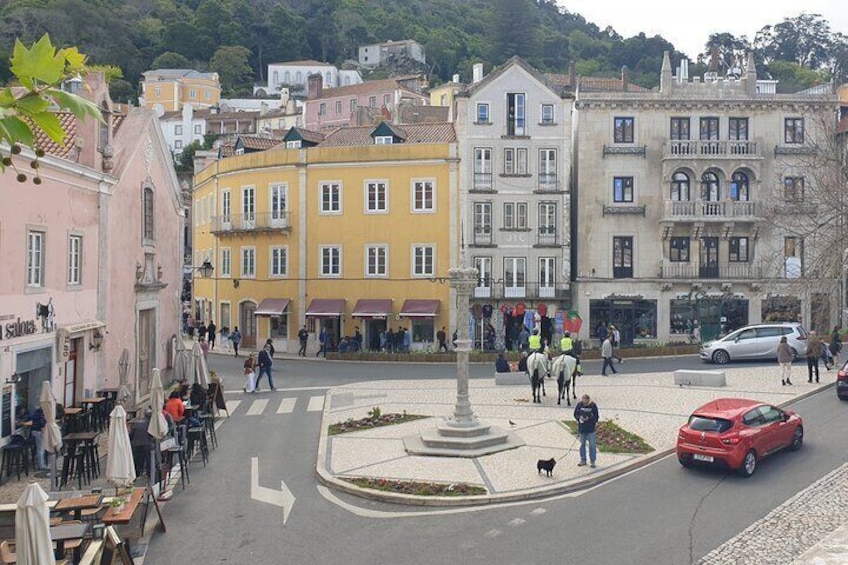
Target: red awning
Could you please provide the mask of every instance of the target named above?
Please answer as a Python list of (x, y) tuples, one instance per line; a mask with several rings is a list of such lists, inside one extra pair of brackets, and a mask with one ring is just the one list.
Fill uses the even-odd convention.
[(323, 318), (339, 317), (344, 313), (345, 303), (345, 299), (313, 299), (310, 304), (306, 312), (306, 316), (310, 317)]
[(267, 298), (262, 300), (255, 312), (255, 316), (279, 316), (284, 314), (290, 303), (290, 299), (280, 298)]
[(383, 319), (392, 315), (392, 299), (359, 299), (352, 313), (352, 317), (371, 318), (376, 318)]
[(440, 302), (439, 300), (415, 299), (406, 299), (399, 315), (403, 317), (436, 317)]

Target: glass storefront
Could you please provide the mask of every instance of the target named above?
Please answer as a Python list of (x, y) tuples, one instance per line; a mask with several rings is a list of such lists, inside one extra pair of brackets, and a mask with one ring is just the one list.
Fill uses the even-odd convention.
[(695, 320), (699, 323), (702, 342), (712, 340), (742, 326), (748, 325), (748, 307), (749, 303), (748, 299), (713, 297), (706, 297), (700, 298), (695, 297), (670, 301), (670, 332), (671, 336), (692, 335)]
[(794, 296), (772, 296), (762, 301), (762, 321), (771, 322), (783, 321), (784, 322), (795, 322), (800, 320), (801, 314), (801, 303), (800, 299)]
[(592, 337), (596, 337), (596, 328), (603, 322), (616, 326), (621, 336), (621, 345), (631, 345), (635, 339), (656, 339), (657, 300), (606, 299), (608, 300), (590, 300), (590, 325)]

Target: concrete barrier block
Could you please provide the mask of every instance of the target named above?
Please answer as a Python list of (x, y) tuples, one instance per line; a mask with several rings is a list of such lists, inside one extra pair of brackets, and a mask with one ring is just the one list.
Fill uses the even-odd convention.
[(511, 372), (507, 373), (495, 373), (495, 385), (505, 385), (509, 386), (514, 385), (529, 385), (529, 380), (526, 374), (522, 372)]
[(726, 386), (726, 376), (724, 371), (692, 370), (676, 370), (674, 373), (674, 382), (676, 385), (707, 386), (717, 387)]

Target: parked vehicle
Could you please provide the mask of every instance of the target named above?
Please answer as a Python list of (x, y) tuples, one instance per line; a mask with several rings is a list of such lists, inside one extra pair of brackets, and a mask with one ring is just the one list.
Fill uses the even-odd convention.
[(756, 470), (762, 458), (785, 448), (796, 451), (802, 448), (804, 433), (802, 418), (793, 411), (787, 411), (755, 400), (731, 398), (715, 400), (695, 410), (685, 425), (679, 429), (676, 449), (679, 462), (683, 467), (689, 467), (696, 463), (727, 466), (744, 477), (750, 477)]
[(848, 361), (846, 361), (838, 372), (837, 374), (836, 391), (838, 398), (842, 400), (848, 400)]
[(808, 334), (801, 324), (786, 322), (775, 322), (751, 325), (735, 330), (726, 336), (703, 344), (700, 353), (700, 358), (706, 362), (713, 362), (717, 364), (725, 364), (732, 360), (755, 359), (777, 359), (777, 347), (781, 337), (785, 335), (793, 352), (793, 360), (799, 356), (803, 356), (806, 350)]

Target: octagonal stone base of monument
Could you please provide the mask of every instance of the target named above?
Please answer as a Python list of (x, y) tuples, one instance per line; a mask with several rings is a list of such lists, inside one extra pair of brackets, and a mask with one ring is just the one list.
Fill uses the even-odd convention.
[(452, 426), (447, 420), (439, 420), (435, 428), (422, 431), (420, 435), (412, 436), (403, 439), (405, 450), (412, 455), (418, 455), (472, 458), (508, 450), (523, 446), (525, 442), (513, 433), (492, 426), (480, 424), (469, 426)]

